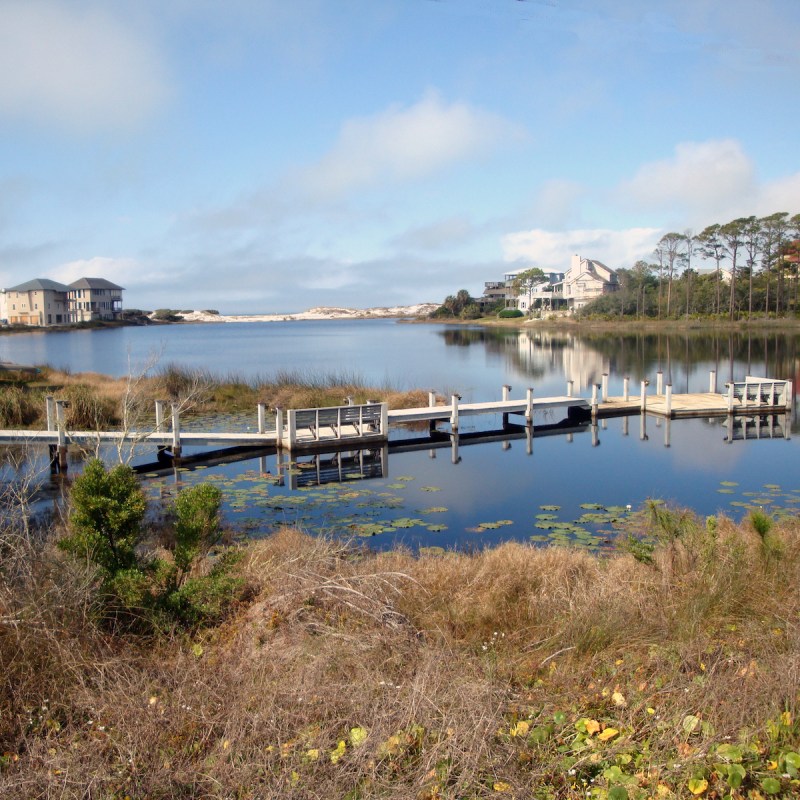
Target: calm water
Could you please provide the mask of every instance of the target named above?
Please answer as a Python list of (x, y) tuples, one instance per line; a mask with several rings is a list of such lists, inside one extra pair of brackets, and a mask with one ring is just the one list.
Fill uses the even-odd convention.
[[(443, 447), (362, 455), (337, 464), (329, 457), (288, 468), (275, 456), (150, 478), (150, 491), (163, 495), (188, 482), (213, 479), (225, 490), (227, 516), (256, 535), (286, 521), (313, 529), (345, 529), (379, 546), (401, 540), (416, 546), (478, 546), (509, 538), (545, 537), (603, 547), (614, 518), (624, 518), (627, 504), (635, 508), (648, 498), (662, 498), (709, 515), (721, 511), (737, 517), (751, 505), (791, 512), (800, 499), (800, 461), (794, 410), (789, 417), (750, 423), (748, 433), (762, 438), (743, 441), (740, 426), (730, 432), (725, 419), (667, 421), (636, 417), (611, 419), (595, 429), (588, 425), (557, 435), (500, 439), (484, 444), (466, 443), (464, 434), (500, 427), (499, 420), (465, 419), (457, 452), (445, 441)], [(590, 396), (591, 386), (609, 373), (611, 393), (621, 393), (622, 378), (655, 380), (658, 369), (677, 392), (708, 390), (710, 369), (716, 369), (720, 390), (726, 380), (750, 374), (798, 380), (800, 369), (797, 336), (595, 336), (408, 324), (380, 320), (194, 325), (0, 337), (0, 359), (123, 375), (158, 352), (160, 361), (253, 377), (287, 369), (315, 373), (357, 372), (366, 382), (460, 392), (465, 401), (497, 398), (504, 383), (512, 384), (512, 396), (521, 396), (528, 385), (540, 396), (564, 393), (567, 379), (574, 381), (575, 393)], [(314, 485), (318, 469), (343, 475), (346, 481)], [(558, 419), (536, 418), (537, 431)], [(415, 432), (398, 432), (395, 438), (414, 438)]]

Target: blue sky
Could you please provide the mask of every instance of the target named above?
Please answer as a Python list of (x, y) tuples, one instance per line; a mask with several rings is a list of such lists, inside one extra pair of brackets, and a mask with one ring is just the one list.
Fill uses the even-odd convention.
[(200, 0), (0, 0), (0, 280), (5, 288), (36, 276), (68, 282), (82, 276), (110, 278), (124, 286), (126, 307), (216, 308), (225, 313), (298, 311), (315, 305), (375, 306), (437, 301), (461, 287), (480, 294), (483, 282), (525, 265), (563, 271), (574, 251), (621, 268), (649, 255), (663, 232), (700, 228), (742, 215), (800, 211), (800, 2), (793, 0)]

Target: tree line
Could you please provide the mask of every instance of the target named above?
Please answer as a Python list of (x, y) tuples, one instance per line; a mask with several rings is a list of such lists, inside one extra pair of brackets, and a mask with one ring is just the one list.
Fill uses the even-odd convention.
[[(614, 315), (622, 317), (677, 318), (683, 316), (727, 316), (730, 320), (765, 315), (784, 316), (796, 314), (798, 310), (798, 269), (800, 265), (800, 213), (790, 217), (789, 212), (778, 212), (764, 217), (742, 217), (723, 224), (715, 223), (696, 234), (691, 231), (666, 233), (658, 242), (650, 260), (640, 260), (631, 268), (617, 270), (620, 291), (600, 297), (582, 309), (582, 315)], [(697, 266), (702, 262), (714, 264), (711, 272), (699, 272)]]

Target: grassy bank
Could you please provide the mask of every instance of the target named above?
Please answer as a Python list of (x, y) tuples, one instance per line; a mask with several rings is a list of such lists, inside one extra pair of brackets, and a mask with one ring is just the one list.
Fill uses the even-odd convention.
[(202, 630), (177, 629), (148, 635), (112, 628), (104, 621), (93, 572), (43, 539), (5, 533), (0, 574), (0, 794), (5, 798), (425, 798), (628, 798), (797, 796), (800, 761), (800, 524), (795, 520), (773, 525), (759, 516), (736, 526), (725, 520), (707, 522), (656, 507), (638, 523), (659, 545), (601, 558), (570, 550), (509, 544), (475, 554), (368, 553), (288, 529), (245, 547), (238, 569), (244, 587), (222, 623)]
[(45, 397), (49, 394), (69, 401), (67, 412), (67, 426), (72, 429), (94, 429), (123, 424), (125, 420), (137, 423), (152, 421), (155, 399), (178, 402), (187, 415), (252, 412), (255, 417), (257, 403), (265, 403), (269, 407), (295, 408), (332, 406), (344, 403), (349, 396), (358, 404), (370, 399), (385, 401), (393, 408), (427, 405), (427, 392), (406, 391), (390, 386), (370, 386), (357, 374), (283, 372), (251, 379), (236, 375), (218, 376), (201, 370), (195, 371), (173, 365), (167, 365), (145, 376), (115, 378), (95, 373), (70, 373), (43, 366), (38, 375), (20, 372), (0, 373), (0, 428), (43, 428), (45, 424)]
[(622, 319), (586, 317), (557, 317), (542, 319), (520, 317), (507, 319), (490, 316), (473, 319), (449, 318), (444, 317), (413, 320), (407, 324), (440, 324), (455, 325), (571, 331), (577, 333), (585, 332), (632, 333), (636, 332), (653, 333), (683, 333), (687, 331), (707, 332), (728, 331), (760, 331), (791, 332), (800, 330), (800, 319), (794, 317), (774, 318), (755, 317), (750, 320), (743, 319), (731, 321), (727, 318), (694, 318), (659, 319), (650, 318), (634, 319), (630, 318)]

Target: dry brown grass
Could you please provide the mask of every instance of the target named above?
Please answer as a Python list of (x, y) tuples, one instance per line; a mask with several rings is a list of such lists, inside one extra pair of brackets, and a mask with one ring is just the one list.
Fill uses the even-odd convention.
[[(699, 524), (658, 550), (652, 567), (623, 554), (602, 559), (574, 551), (507, 544), (481, 553), (414, 556), (406, 552), (368, 553), (287, 529), (249, 546), (241, 568), (254, 598), (217, 629), (150, 640), (104, 633), (94, 624), (89, 577), (47, 546), (25, 554), (5, 542), (0, 634), (0, 749), (8, 754), (0, 774), (0, 794), (4, 797), (159, 798), (370, 798), (585, 797), (590, 776), (604, 787), (603, 768), (621, 762), (631, 779), (630, 796), (687, 795), (686, 782), (721, 741), (760, 741), (764, 771), (773, 745), (797, 749), (800, 681), (800, 529), (795, 522), (773, 532), (769, 547), (753, 529), (722, 520), (713, 534)], [(621, 732), (613, 741), (576, 753), (576, 723), (587, 717)], [(542, 744), (510, 733), (519, 720), (550, 733)], [(784, 711), (794, 716), (772, 743), (765, 732)], [(696, 715), (707, 728), (686, 732), (686, 715)], [(635, 768), (618, 758), (631, 754)]]

